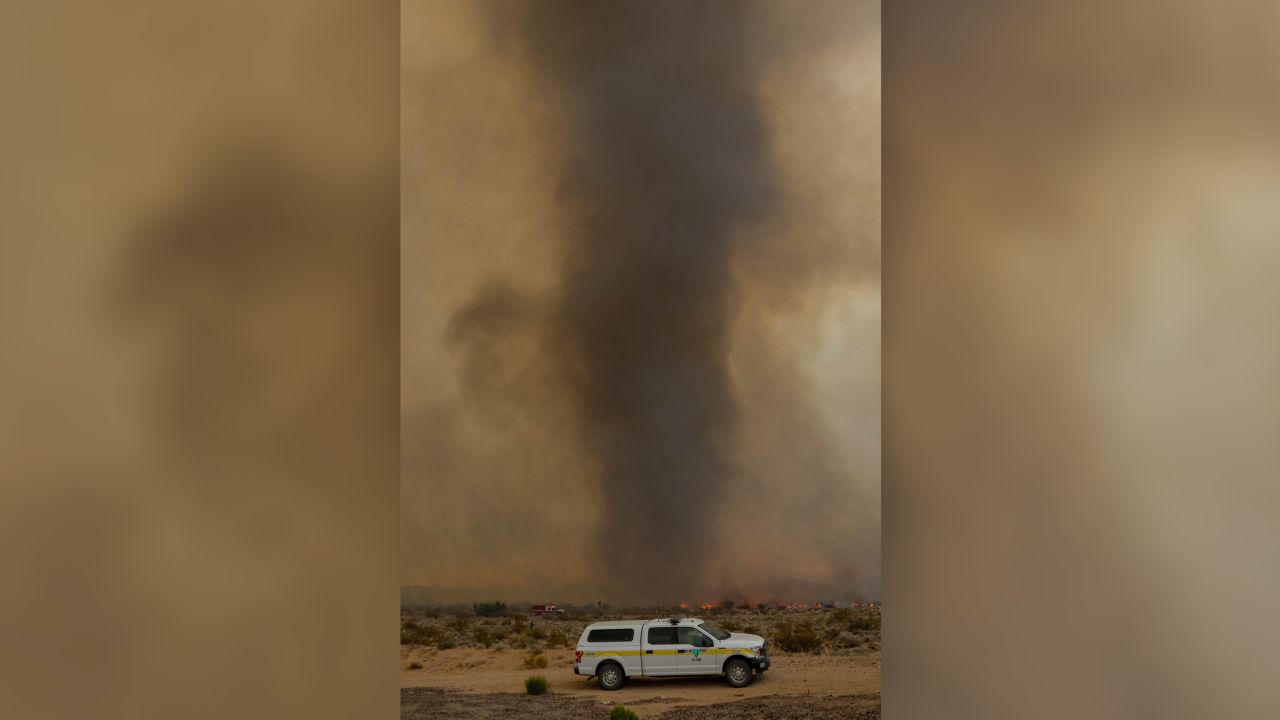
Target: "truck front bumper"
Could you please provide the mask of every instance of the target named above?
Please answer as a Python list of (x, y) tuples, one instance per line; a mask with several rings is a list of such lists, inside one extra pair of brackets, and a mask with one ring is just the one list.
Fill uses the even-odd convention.
[(769, 669), (770, 665), (770, 658), (766, 655), (764, 656), (759, 656), (751, 658), (750, 661), (753, 669), (759, 672), (763, 672)]

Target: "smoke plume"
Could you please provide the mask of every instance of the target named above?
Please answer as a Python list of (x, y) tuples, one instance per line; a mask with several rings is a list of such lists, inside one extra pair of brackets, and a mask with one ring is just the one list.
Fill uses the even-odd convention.
[(530, 50), (565, 99), (575, 143), (567, 158), (560, 192), (575, 221), (566, 239), (562, 294), (553, 323), (587, 450), (597, 462), (604, 512), (599, 545), (613, 585), (634, 594), (660, 577), (702, 591), (701, 552), (714, 526), (716, 496), (731, 474), (730, 451), (738, 416), (728, 371), (729, 334), (736, 293), (731, 268), (740, 225), (769, 211), (772, 175), (754, 88), (755, 75), (741, 3), (600, 3), (563, 0), (536, 4), (526, 27)]
[[(878, 306), (865, 301), (878, 296), (878, 153), (851, 157), (850, 149), (878, 148), (877, 17), (872, 3), (618, 2), (549, 1), (432, 12), (437, 27), (470, 21), (481, 30), (429, 43), (420, 40), (427, 18), (408, 17), (408, 68), (405, 176), (423, 192), (406, 196), (405, 281), (434, 300), (407, 306), (402, 544), (406, 584), (598, 588), (605, 598), (666, 602), (766, 596), (788, 581), (835, 584), (878, 571), (878, 414)], [(849, 66), (842, 43), (868, 62)]]

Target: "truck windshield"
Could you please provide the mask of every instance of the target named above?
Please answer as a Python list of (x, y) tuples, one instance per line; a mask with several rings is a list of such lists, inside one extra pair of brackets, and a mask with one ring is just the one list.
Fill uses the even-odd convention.
[(730, 638), (730, 633), (709, 622), (704, 621), (697, 627), (719, 640), (724, 640)]

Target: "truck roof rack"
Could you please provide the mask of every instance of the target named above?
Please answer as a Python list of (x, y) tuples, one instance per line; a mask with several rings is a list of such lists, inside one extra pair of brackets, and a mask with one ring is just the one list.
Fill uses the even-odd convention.
[(669, 618), (669, 622), (674, 625), (678, 624), (684, 620), (688, 618), (682, 615), (677, 615)]

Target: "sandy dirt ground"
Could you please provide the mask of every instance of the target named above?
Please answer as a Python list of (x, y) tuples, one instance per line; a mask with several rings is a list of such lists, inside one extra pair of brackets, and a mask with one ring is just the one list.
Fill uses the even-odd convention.
[[(773, 654), (774, 667), (746, 688), (733, 689), (721, 677), (656, 679), (636, 678), (616, 692), (601, 691), (593, 680), (574, 675), (572, 650), (549, 650), (544, 653), (550, 663), (546, 669), (528, 669), (523, 665), (527, 654), (519, 650), (462, 648), (439, 650), (428, 646), (402, 649), (402, 718), (469, 718), (514, 716), (540, 718), (603, 718), (614, 704), (623, 704), (645, 718), (712, 720), (719, 718), (879, 718), (880, 652), (854, 655), (809, 655)], [(540, 697), (523, 695), (523, 680), (531, 674), (540, 674), (551, 680), (550, 694)]]
[[(607, 720), (612, 705), (570, 695), (554, 694), (534, 697), (511, 694), (474, 694), (436, 688), (403, 688), (401, 702), (402, 720), (424, 720), (430, 718), (473, 720), (513, 717), (534, 720)], [(880, 698), (878, 694), (831, 696), (802, 696), (778, 695), (701, 705), (687, 704), (657, 712), (655, 703), (640, 701), (626, 706), (641, 717), (653, 720), (881, 720)]]

